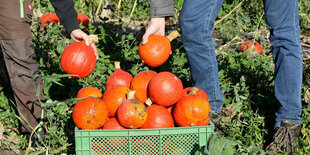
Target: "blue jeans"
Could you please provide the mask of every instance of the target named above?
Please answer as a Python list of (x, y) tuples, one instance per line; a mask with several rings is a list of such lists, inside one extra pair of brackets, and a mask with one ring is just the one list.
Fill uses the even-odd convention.
[[(302, 58), (299, 34), (298, 0), (264, 0), (264, 5), (267, 25), (270, 30), (270, 41), (272, 45), (274, 64), (275, 62), (275, 95), (279, 103), (279, 107), (276, 113), (276, 122), (275, 127), (278, 127), (283, 120), (290, 120), (299, 125), (301, 121), (301, 94), (302, 72)], [(211, 108), (214, 113), (220, 113), (223, 100), (219, 84), (218, 69), (214, 45), (212, 37), (212, 31), (215, 20), (220, 10), (224, 0), (184, 0), (184, 1), (179, 20), (182, 33), (183, 44), (186, 51), (190, 66), (194, 86), (201, 88), (208, 94)]]

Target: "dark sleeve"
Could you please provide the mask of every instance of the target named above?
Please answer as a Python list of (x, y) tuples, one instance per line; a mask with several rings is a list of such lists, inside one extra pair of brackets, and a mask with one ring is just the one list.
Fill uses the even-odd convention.
[(173, 0), (149, 0), (150, 10), (149, 12), (150, 18), (159, 17), (174, 16), (174, 11)]
[(75, 9), (74, 8), (74, 4), (73, 0), (50, 0), (50, 1), (52, 5), (55, 9), (55, 11), (61, 22), (64, 26), (67, 32), (70, 34), (73, 30), (78, 29), (80, 28), (77, 19), (77, 13)]

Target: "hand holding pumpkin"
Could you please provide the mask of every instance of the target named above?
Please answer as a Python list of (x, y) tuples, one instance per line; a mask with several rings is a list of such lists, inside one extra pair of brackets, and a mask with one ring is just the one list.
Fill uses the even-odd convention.
[(151, 18), (151, 19), (146, 29), (146, 31), (142, 38), (142, 44), (146, 44), (148, 41), (149, 36), (152, 35), (159, 35), (164, 36), (165, 34), (165, 18), (163, 17), (159, 18)]
[(99, 58), (98, 54), (97, 49), (94, 43), (92, 42), (91, 41), (90, 37), (80, 29), (75, 29), (77, 30), (73, 30), (70, 34), (71, 38), (75, 41), (77, 42), (84, 41), (85, 41), (85, 42), (88, 47), (90, 44), (93, 50), (97, 60), (99, 59)]

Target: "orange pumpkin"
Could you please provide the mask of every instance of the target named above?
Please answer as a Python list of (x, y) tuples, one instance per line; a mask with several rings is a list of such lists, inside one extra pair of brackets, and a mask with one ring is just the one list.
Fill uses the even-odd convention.
[(126, 94), (131, 90), (128, 87), (122, 86), (119, 85), (119, 86), (112, 87), (106, 90), (103, 96), (103, 99), (104, 101), (107, 105), (109, 117), (114, 117), (118, 108), (121, 104), (121, 103), (127, 99), (126, 96)]
[(194, 87), (191, 89), (189, 94), (184, 96), (175, 106), (173, 116), (174, 114), (174, 119), (177, 124), (182, 127), (195, 126), (201, 126), (208, 125), (209, 123), (209, 113), (211, 113), (211, 109), (209, 103), (206, 99), (201, 96), (197, 94), (198, 89)]
[(146, 122), (142, 125), (141, 129), (146, 129), (163, 128), (170, 128), (174, 127), (174, 121), (172, 116), (170, 112), (164, 107), (160, 105), (153, 104), (147, 107), (147, 117)]
[(107, 81), (106, 86), (107, 89), (114, 86), (120, 85), (125, 86), (129, 88), (130, 88), (130, 85), (131, 81), (133, 78), (129, 73), (122, 70), (120, 66), (120, 62), (116, 62), (114, 63), (115, 67), (115, 72), (110, 75)]
[(85, 87), (83, 88), (78, 91), (77, 98), (82, 98), (89, 97), (91, 96), (96, 98), (100, 98), (102, 97), (102, 93), (101, 92), (98, 88), (94, 87)]
[(143, 103), (139, 102), (139, 100), (134, 99), (133, 100), (135, 91), (130, 91), (128, 94), (127, 98), (119, 107), (117, 111), (117, 117), (121, 125), (126, 128), (133, 129), (140, 128), (145, 122), (147, 118), (147, 110)]
[(87, 46), (84, 41), (80, 41), (82, 42), (77, 42), (73, 43), (66, 47), (64, 51), (61, 56), (61, 66), (62, 68), (66, 73), (75, 75), (79, 78), (83, 78), (89, 76), (93, 71), (95, 67), (96, 63), (96, 57), (93, 50), (91, 46)]
[(139, 55), (142, 61), (146, 63), (148, 65), (152, 67), (157, 67), (161, 65), (169, 58), (171, 50), (170, 40), (167, 37), (159, 35), (151, 35), (150, 37), (149, 35), (148, 42), (145, 44), (140, 44), (139, 49)]
[(146, 139), (136, 139), (132, 138), (131, 141), (131, 154), (140, 155), (158, 155), (160, 154), (159, 145), (156, 144), (156, 142), (160, 140), (159, 139), (158, 137), (149, 137)]
[(103, 129), (126, 129), (120, 125), (117, 119), (113, 117), (114, 118), (111, 118), (106, 122), (102, 128)]
[[(198, 90), (197, 95), (199, 95), (203, 97), (209, 102), (209, 100), (208, 96), (205, 91), (204, 91), (201, 89), (197, 87)], [(184, 95), (187, 95), (192, 87), (188, 87), (184, 89)]]
[(46, 28), (48, 24), (49, 25), (51, 23), (52, 23), (52, 27), (53, 26), (58, 23), (60, 23), (60, 19), (58, 17), (55, 13), (45, 13), (47, 14), (43, 14), (40, 18), (40, 21), (43, 23), (40, 25), (42, 28)]
[(131, 84), (131, 90), (137, 91), (136, 92), (136, 94), (135, 94), (138, 100), (142, 103), (144, 103), (147, 99), (147, 87), (149, 82), (157, 73), (153, 71), (149, 70), (140, 72), (132, 79)]
[(89, 20), (89, 19), (85, 14), (79, 13), (78, 12), (77, 18), (79, 25), (81, 22), (83, 26), (87, 28), (88, 28)]
[(249, 54), (254, 55), (252, 56), (257, 55), (261, 55), (261, 53), (263, 50), (260, 44), (256, 41), (255, 42), (252, 40), (247, 40), (249, 41), (245, 41), (240, 49), (240, 52), (246, 52), (244, 51), (248, 50), (248, 54), (247, 52), (246, 55), (241, 55), (244, 57)]
[(77, 102), (73, 109), (73, 120), (76, 126), (81, 129), (97, 129), (103, 126), (108, 119), (108, 114), (107, 107), (103, 100), (94, 98), (92, 97), (88, 97)]
[(157, 74), (153, 77), (149, 83), (148, 88), (148, 95), (152, 102), (167, 107), (172, 105), (182, 98), (183, 94), (183, 85), (181, 81), (178, 77), (173, 74), (169, 72), (162, 72)]

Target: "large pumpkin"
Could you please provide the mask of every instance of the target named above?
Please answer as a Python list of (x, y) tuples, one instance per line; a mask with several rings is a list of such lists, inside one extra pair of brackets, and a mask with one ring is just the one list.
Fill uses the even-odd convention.
[(172, 116), (170, 112), (164, 107), (160, 105), (153, 104), (147, 107), (147, 117), (146, 122), (142, 125), (141, 129), (145, 129), (160, 128), (172, 128), (174, 125), (174, 121)]
[[(204, 91), (201, 89), (197, 87), (198, 90), (197, 95), (199, 95), (203, 97), (209, 102), (209, 100), (208, 96), (205, 91)], [(184, 89), (184, 95), (187, 95), (192, 87), (188, 87)]]
[(134, 98), (133, 100), (135, 91), (130, 91), (128, 94), (127, 98), (119, 107), (117, 111), (117, 117), (121, 125), (126, 128), (133, 129), (140, 128), (145, 122), (147, 118), (147, 110), (144, 104), (135, 99)]
[(263, 53), (261, 53), (263, 50), (261, 46), (257, 41), (249, 40), (247, 41), (245, 41), (240, 49), (240, 52), (246, 52), (244, 51), (248, 50), (248, 54), (247, 52), (245, 56), (244, 54), (243, 57), (244, 57), (249, 54), (254, 55), (252, 56), (256, 55), (260, 55)]
[(121, 103), (127, 99), (126, 94), (131, 90), (127, 87), (123, 86), (118, 85), (120, 86), (117, 86), (110, 88), (106, 90), (103, 96), (103, 99), (107, 105), (108, 109), (109, 117), (114, 117), (118, 108), (121, 104)]
[(81, 129), (97, 129), (101, 127), (105, 124), (108, 119), (108, 114), (107, 107), (103, 100), (94, 98), (92, 97), (88, 97), (77, 102), (73, 109), (73, 115), (72, 113), (73, 120), (76, 126)]
[(79, 78), (83, 78), (89, 76), (93, 71), (95, 67), (96, 63), (96, 57), (93, 50), (91, 46), (87, 46), (84, 41), (80, 41), (82, 42), (77, 42), (73, 43), (66, 47), (64, 51), (61, 56), (61, 66), (62, 68), (66, 73), (75, 75)]
[(173, 115), (174, 115), (174, 119), (177, 124), (182, 127), (195, 126), (201, 126), (208, 125), (209, 123), (209, 113), (211, 113), (211, 109), (209, 103), (206, 99), (201, 96), (197, 94), (198, 89), (194, 87), (193, 87), (188, 95), (186, 95), (175, 105)]
[(147, 87), (149, 82), (157, 73), (155, 71), (149, 70), (144, 71), (140, 72), (132, 79), (131, 84), (131, 90), (137, 91), (136, 92), (135, 94), (137, 98), (141, 103), (144, 103), (147, 99)]
[(45, 13), (47, 14), (43, 14), (40, 18), (41, 23), (43, 24), (39, 25), (44, 28), (46, 28), (48, 24), (52, 23), (52, 27), (53, 26), (58, 23), (60, 23), (60, 19), (58, 17), (55, 13)]
[(78, 91), (77, 98), (82, 98), (91, 96), (96, 98), (100, 98), (102, 97), (102, 93), (101, 92), (98, 88), (94, 87), (85, 87), (83, 88)]
[(114, 116), (113, 118), (111, 118), (106, 122), (102, 128), (103, 129), (126, 129), (120, 125), (118, 121)]
[(88, 28), (89, 20), (89, 19), (85, 14), (79, 13), (78, 14), (77, 18), (79, 25), (81, 22), (83, 26), (87, 28)]
[(114, 65), (115, 65), (115, 69), (114, 73), (112, 73), (109, 77), (107, 81), (106, 86), (107, 89), (114, 86), (120, 85), (125, 86), (129, 88), (130, 88), (130, 84), (132, 79), (133, 79), (132, 75), (131, 75), (127, 72), (123, 71), (120, 66), (120, 62), (115, 62)]
[(149, 35), (148, 42), (145, 44), (140, 44), (139, 49), (139, 55), (142, 61), (146, 63), (148, 65), (152, 67), (157, 67), (161, 65), (169, 58), (171, 50), (170, 40), (167, 37), (159, 35), (151, 35), (150, 37)]
[(178, 100), (182, 98), (183, 94), (183, 85), (180, 79), (175, 75), (169, 72), (161, 72), (157, 74), (151, 79), (151, 80), (148, 85), (148, 95), (152, 102), (167, 107), (172, 105), (175, 104)]

